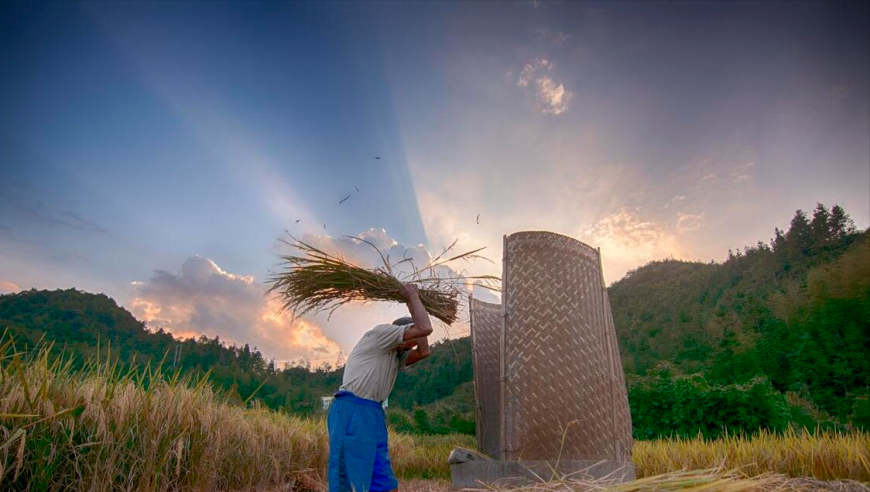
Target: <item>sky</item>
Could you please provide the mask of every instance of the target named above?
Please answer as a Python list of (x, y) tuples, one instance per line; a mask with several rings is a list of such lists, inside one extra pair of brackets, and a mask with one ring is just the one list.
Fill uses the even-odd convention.
[[(865, 2), (537, 2), (199, 2), (0, 2), (0, 265), (0, 294), (30, 289), (76, 288), (110, 296), (152, 328), (162, 327), (180, 336), (219, 336), (230, 343), (249, 344), (275, 360), (332, 361), (349, 351), (366, 329), (404, 314), (402, 305), (353, 305), (326, 316), (291, 317), (265, 294), (267, 278), (286, 250), (278, 240), (291, 234), (374, 267), (376, 254), (341, 236), (364, 236), (384, 250), (409, 251), (422, 262), (455, 241), (458, 252), (486, 246), (483, 254), (494, 261), (465, 265), (471, 273), (499, 275), (503, 235), (524, 230), (549, 230), (601, 247), (607, 283), (652, 260), (724, 261), (728, 251), (771, 239), (775, 227), (786, 228), (795, 210), (840, 204), (863, 230), (870, 220), (870, 5)], [(458, 323), (437, 336), (466, 335), (467, 323)]]

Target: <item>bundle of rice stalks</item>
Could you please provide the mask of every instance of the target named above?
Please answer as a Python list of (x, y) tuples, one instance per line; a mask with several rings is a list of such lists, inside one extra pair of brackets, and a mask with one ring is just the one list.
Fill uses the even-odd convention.
[[(484, 286), (495, 290), (494, 284), (499, 278), (491, 276), (464, 276), (445, 267), (450, 263), (460, 260), (485, 259), (478, 254), (484, 247), (444, 259), (453, 248), (455, 243), (420, 270), (407, 258), (392, 265), (375, 245), (361, 238), (345, 236), (367, 244), (376, 250), (384, 265), (374, 269), (366, 269), (347, 260), (338, 255), (332, 255), (295, 238), (291, 242), (281, 241), (301, 253), (282, 255), (283, 269), (269, 277), (270, 293), (276, 293), (284, 309), (300, 315), (310, 312), (333, 311), (342, 305), (354, 301), (389, 301), (405, 303), (401, 290), (404, 283), (417, 283), (420, 299), (429, 314), (449, 325), (458, 320), (459, 296), (467, 293), (466, 288), (470, 282), (482, 282)], [(410, 273), (401, 275), (399, 265), (407, 263)]]

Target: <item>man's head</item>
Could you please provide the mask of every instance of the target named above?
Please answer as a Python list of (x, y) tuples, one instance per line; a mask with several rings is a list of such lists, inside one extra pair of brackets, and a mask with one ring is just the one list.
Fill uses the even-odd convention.
[[(393, 325), (402, 326), (407, 330), (413, 323), (413, 318), (405, 316), (397, 319), (392, 322)], [(397, 350), (404, 350), (413, 349), (417, 344), (416, 340), (409, 340), (403, 342), (397, 346)]]

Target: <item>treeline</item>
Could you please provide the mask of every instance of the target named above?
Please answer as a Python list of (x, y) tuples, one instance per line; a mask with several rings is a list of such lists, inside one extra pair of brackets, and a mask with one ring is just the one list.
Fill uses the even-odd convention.
[[(665, 435), (717, 435), (724, 430), (784, 429), (787, 425), (870, 428), (870, 239), (867, 231), (857, 232), (845, 210), (818, 205), (811, 215), (797, 211), (787, 231), (775, 230), (772, 240), (731, 253), (723, 264), (658, 260), (633, 271), (609, 288), (637, 439)], [(340, 384), (343, 369), (305, 364), (277, 367), (255, 348), (228, 346), (217, 338), (178, 340), (162, 330), (150, 331), (109, 297), (72, 290), (28, 291), (0, 297), (0, 330), (9, 329), (23, 347), (33, 347), (42, 340), (54, 341), (54, 347), (87, 358), (110, 350), (124, 364), (163, 363), (165, 367), (184, 372), (209, 372), (212, 383), (240, 403), (252, 396), (270, 408), (302, 415), (321, 411), (320, 397), (332, 394)], [(436, 343), (431, 357), (400, 373), (390, 399), (389, 422), (399, 430), (425, 433), (474, 432), (474, 402), (469, 337)]]

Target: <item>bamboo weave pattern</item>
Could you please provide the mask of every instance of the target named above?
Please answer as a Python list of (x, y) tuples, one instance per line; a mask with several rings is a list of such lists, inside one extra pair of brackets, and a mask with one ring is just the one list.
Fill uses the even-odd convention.
[(574, 239), (547, 232), (521, 232), (505, 237), (503, 284), (504, 317), (502, 331), (500, 430), (501, 460), (608, 460), (630, 462), (631, 424), (626, 392), (609, 302), (603, 282), (598, 251)]
[(500, 385), (499, 381), (500, 361), (500, 339), (502, 324), (502, 312), (501, 305), (484, 302), (471, 298), (470, 303), (473, 368), (475, 389), (477, 400), (476, 416), (477, 420), (477, 428), (476, 433), (478, 449), (491, 457), (498, 458), (500, 451), (499, 431), (500, 415)]

